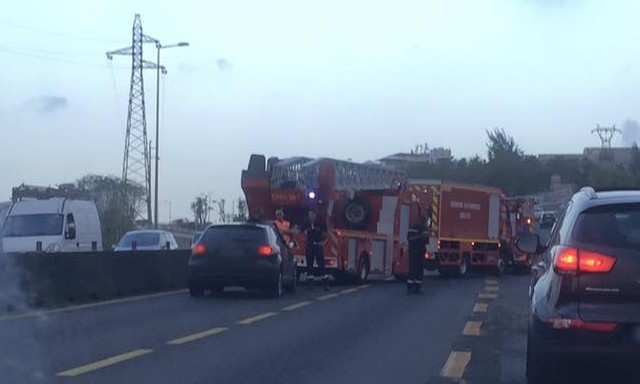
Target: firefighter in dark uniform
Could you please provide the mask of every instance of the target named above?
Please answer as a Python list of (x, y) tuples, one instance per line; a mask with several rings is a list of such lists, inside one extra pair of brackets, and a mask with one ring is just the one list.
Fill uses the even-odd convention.
[[(326, 227), (324, 223), (318, 219), (316, 211), (312, 209), (308, 214), (308, 221), (301, 227), (302, 231), (306, 233), (306, 254), (307, 276), (307, 284), (309, 290), (313, 289), (313, 284), (314, 280), (320, 280), (325, 290), (328, 290), (327, 280), (325, 274), (325, 265), (323, 251), (323, 246), (325, 242), (326, 234)], [(314, 262), (317, 263), (317, 268), (314, 268)]]
[(422, 294), (422, 283), (424, 271), (424, 256), (426, 252), (426, 247), (429, 241), (428, 232), (427, 219), (423, 217), (419, 204), (418, 203), (419, 216), (416, 222), (409, 229), (408, 234), (409, 256), (409, 269), (407, 279), (407, 294)]

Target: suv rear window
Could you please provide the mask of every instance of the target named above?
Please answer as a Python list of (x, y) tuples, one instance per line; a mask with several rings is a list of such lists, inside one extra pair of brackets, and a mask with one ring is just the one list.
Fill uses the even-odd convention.
[(580, 243), (634, 250), (640, 249), (640, 203), (632, 204), (616, 204), (594, 207), (587, 210), (580, 214), (576, 222), (573, 232), (573, 236), (574, 240)]
[(210, 245), (233, 242), (234, 243), (239, 243), (262, 244), (266, 243), (266, 232), (264, 228), (256, 226), (245, 225), (235, 226), (217, 226), (207, 229), (202, 236), (199, 241), (206, 245)]

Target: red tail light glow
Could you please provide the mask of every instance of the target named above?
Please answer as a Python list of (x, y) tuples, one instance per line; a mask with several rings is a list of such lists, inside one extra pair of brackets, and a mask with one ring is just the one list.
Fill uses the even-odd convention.
[(194, 245), (192, 249), (192, 255), (202, 255), (206, 252), (206, 248), (204, 244), (200, 243), (198, 243)]
[(574, 272), (603, 273), (607, 273), (611, 271), (616, 261), (614, 257), (604, 254), (585, 250), (581, 250), (571, 247), (558, 246), (556, 251), (555, 264), (556, 270), (560, 272)]
[(268, 256), (272, 255), (273, 251), (272, 247), (268, 245), (262, 245), (258, 247), (258, 254), (261, 256)]
[(595, 322), (586, 322), (580, 319), (552, 319), (548, 321), (554, 329), (570, 329), (590, 331), (599, 332), (611, 332), (615, 330), (617, 326), (617, 323)]

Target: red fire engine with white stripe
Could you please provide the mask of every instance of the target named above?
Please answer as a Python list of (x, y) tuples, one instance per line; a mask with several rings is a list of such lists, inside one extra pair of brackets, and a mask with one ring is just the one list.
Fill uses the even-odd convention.
[[(250, 217), (256, 220), (273, 221), (276, 209), (282, 209), (292, 228), (299, 227), (305, 222), (310, 207), (316, 209), (327, 226), (327, 241), (324, 247), (325, 264), (328, 272), (337, 277), (354, 277), (361, 281), (372, 279), (385, 279), (399, 274), (395, 269), (397, 260), (406, 258), (408, 252), (407, 235), (409, 224), (421, 214), (427, 215), (429, 203), (427, 192), (409, 189), (406, 172), (386, 169), (376, 166), (325, 158), (296, 157), (285, 159), (272, 158), (268, 160), (262, 155), (252, 155), (247, 169), (242, 172), (242, 188), (245, 194)], [(296, 246), (293, 250), (299, 270), (303, 272), (306, 266), (305, 253), (305, 234), (293, 234)]]
[[(428, 253), (425, 257), (425, 268), (429, 270), (438, 270), (440, 274), (447, 276), (463, 276), (470, 270), (486, 270), (499, 274), (503, 273), (508, 265), (518, 268), (527, 268), (531, 266), (531, 256), (519, 252), (513, 244), (519, 234), (532, 231), (532, 222), (523, 199), (508, 198), (497, 188), (433, 180), (410, 180), (410, 189), (417, 193), (426, 194), (429, 202), (430, 221)], [(408, 259), (398, 258), (395, 269), (398, 277), (405, 275), (408, 269)]]

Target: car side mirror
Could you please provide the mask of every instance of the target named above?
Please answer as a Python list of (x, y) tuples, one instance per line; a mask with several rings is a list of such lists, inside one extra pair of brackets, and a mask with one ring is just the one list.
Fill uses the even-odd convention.
[(540, 243), (540, 239), (538, 234), (532, 233), (524, 233), (519, 235), (515, 242), (516, 248), (522, 252), (528, 254), (540, 254), (543, 247)]
[(131, 249), (134, 250), (138, 249), (137, 248), (137, 243), (136, 241), (132, 241), (131, 245)]
[(171, 250), (171, 244), (168, 240), (165, 244), (165, 249), (167, 250)]
[(65, 232), (65, 239), (67, 239), (72, 240), (76, 238), (76, 229), (74, 225), (69, 225), (69, 226)]

